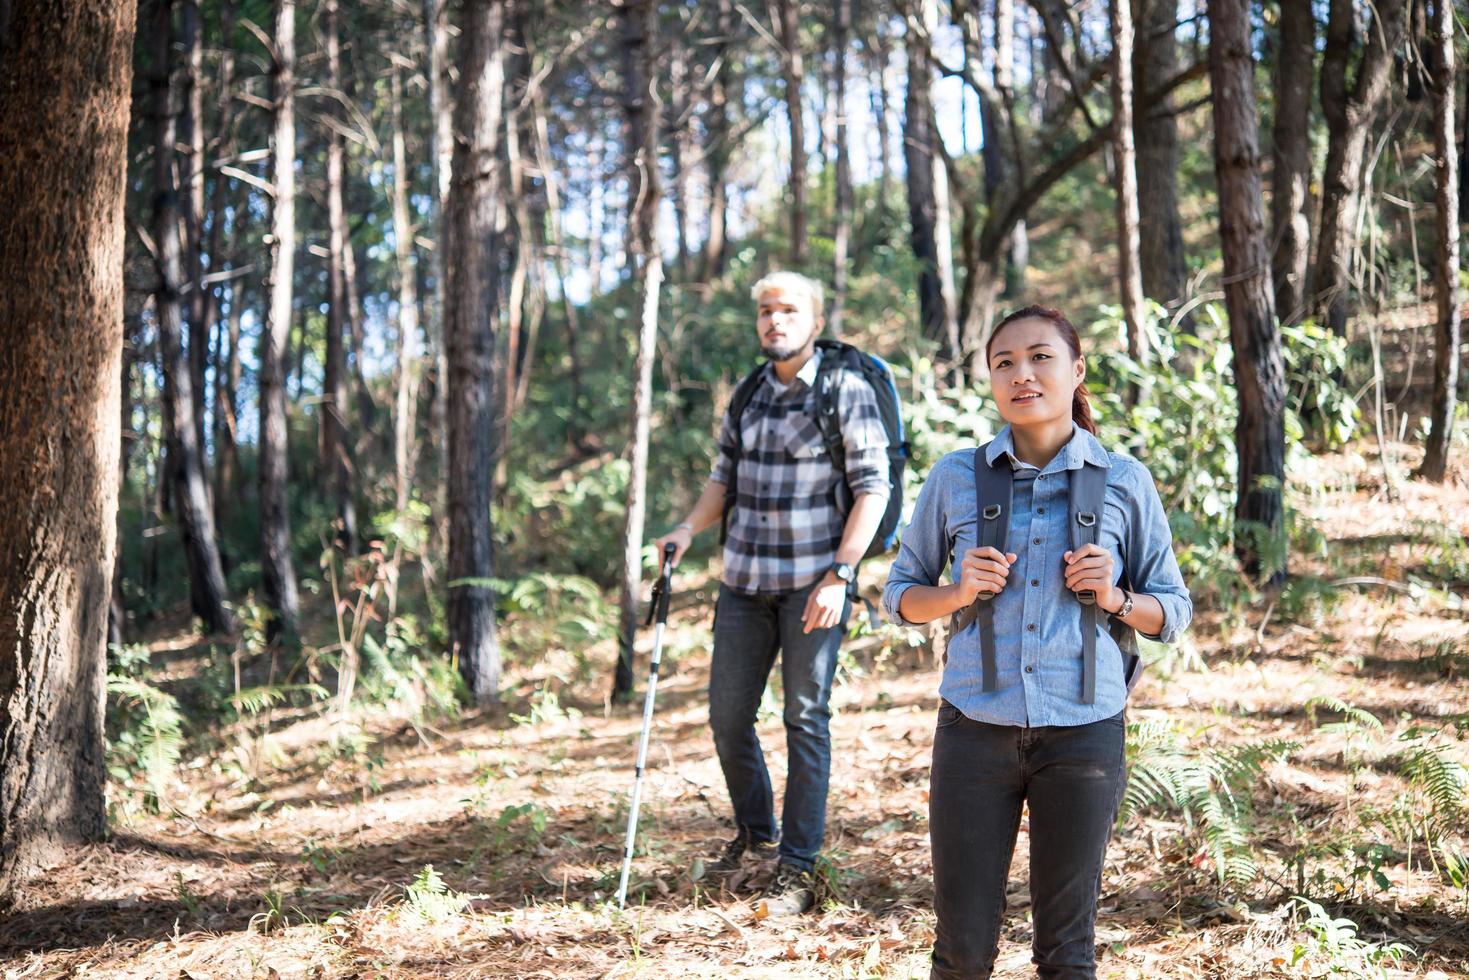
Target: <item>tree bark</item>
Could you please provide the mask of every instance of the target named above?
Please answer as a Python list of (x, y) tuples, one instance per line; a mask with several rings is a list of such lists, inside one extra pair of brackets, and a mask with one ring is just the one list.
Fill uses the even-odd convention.
[[(224, 337), (229, 336), (231, 345), (238, 343), (239, 316), (236, 310), (242, 287), (238, 278), (229, 285), (231, 309), (228, 331), (217, 330), (225, 285), (205, 290), (204, 317), (206, 329), (217, 337), (214, 347), (214, 410), (210, 420), (214, 447), (213, 504), (216, 529), (223, 529), (230, 502), (225, 495), (234, 492), (237, 466), (235, 393), (238, 389), (238, 352), (232, 345), (228, 357), (223, 350)], [(233, 122), (235, 57), (233, 42), (236, 19), (235, 3), (231, 0), (221, 0), (221, 49), (219, 67), (219, 136), (216, 146), (216, 157), (232, 158), (236, 147)], [(222, 233), (224, 222), (224, 198), (233, 183), (224, 174), (216, 174), (209, 193), (209, 237), (208, 252), (212, 265), (223, 265)], [(225, 373), (232, 368), (237, 374), (229, 380)], [(222, 561), (229, 562), (221, 543)], [(241, 197), (248, 204), (248, 189)], [(232, 247), (231, 263), (236, 260)]]
[(299, 600), (292, 554), (288, 493), (288, 432), (285, 378), (292, 317), (295, 235), (295, 129), (294, 112), (295, 0), (274, 0), (275, 29), (270, 89), (274, 105), (272, 147), (274, 197), (271, 222), (269, 302), (259, 344), (259, 482), (262, 547), (261, 561), (265, 603), (274, 616), (271, 633), (293, 643), (299, 628)]
[(162, 362), (163, 421), (174, 484), (174, 507), (181, 531), (188, 569), (192, 610), (212, 633), (232, 633), (236, 624), (225, 604), (227, 596), (194, 411), (197, 403), (192, 390), (194, 374), (183, 345), (182, 289), (184, 282), (184, 266), (179, 231), (179, 197), (175, 181), (176, 118), (172, 104), (171, 63), (173, 35), (173, 0), (155, 0), (153, 32), (153, 146), (154, 236), (158, 255), (155, 309)]
[[(207, 291), (203, 288), (204, 258), (205, 145), (203, 117), (203, 58), (202, 27), (198, 0), (182, 0), (181, 35), (184, 62), (183, 89), (180, 105), (179, 139), (187, 148), (185, 179), (179, 183), (188, 190), (184, 200), (184, 224), (186, 236), (184, 251), (187, 279), (188, 323), (188, 352), (196, 443), (201, 453), (201, 466), (207, 471), (207, 459), (204, 455), (206, 411), (206, 368), (208, 361), (210, 335)], [(210, 266), (217, 266), (219, 260), (211, 253)], [(209, 485), (206, 478), (205, 486), (206, 496)]]
[(415, 455), (415, 424), (421, 357), (419, 343), (418, 296), (414, 253), (414, 233), (409, 206), (410, 182), (402, 115), (402, 88), (400, 71), (395, 65), (390, 80), (393, 172), (392, 206), (395, 252), (398, 276), (398, 334), (394, 410), (394, 446), (395, 506), (400, 516), (406, 511), (410, 499)]
[(1136, 18), (1133, 95), (1138, 201), (1138, 231), (1142, 294), (1176, 310), (1182, 304), (1187, 286), (1187, 269), (1178, 204), (1177, 175), (1179, 164), (1177, 119), (1171, 97), (1163, 99), (1148, 110), (1141, 107), (1142, 95), (1171, 77), (1177, 70), (1177, 48), (1175, 34), (1179, 0), (1132, 0)]
[(462, 30), (454, 120), (455, 143), (447, 210), (445, 339), (448, 364), (447, 392), (449, 543), (448, 624), (450, 648), (474, 700), (481, 706), (497, 702), (501, 667), (492, 590), (487, 580), (493, 575), (493, 527), (491, 511), (496, 406), (494, 389), (501, 243), (498, 216), (501, 205), (499, 148), (502, 126), (504, 0), (483, 0), (469, 5)]
[(1209, 0), (1209, 59), (1215, 134), (1215, 169), (1218, 187), (1224, 290), (1230, 326), (1239, 409), (1236, 431), (1238, 486), (1235, 514), (1235, 549), (1247, 573), (1271, 586), (1283, 581), (1286, 569), (1283, 509), (1285, 443), (1284, 428), (1285, 378), (1280, 336), (1275, 322), (1263, 210), (1248, 0)]
[[(452, 173), (453, 136), (450, 85), (447, 73), (449, 37), (447, 19), (448, 0), (422, 0), (426, 36), (429, 114), (431, 118), (429, 145), (435, 192), (431, 197), (429, 222), (436, 240), (429, 265), (433, 284), (426, 334), (432, 362), (431, 382), (428, 392), (427, 421), (427, 443), (442, 469), (447, 453), (444, 395), (447, 387), (445, 321), (447, 272), (446, 267), (446, 208)], [(443, 481), (439, 479), (435, 493), (437, 509), (441, 514), (446, 512), (443, 499)], [(442, 527), (442, 520), (435, 522), (436, 535)]]
[(1119, 291), (1123, 317), (1126, 323), (1129, 355), (1139, 364), (1145, 363), (1149, 355), (1149, 346), (1144, 330), (1144, 300), (1140, 265), (1139, 211), (1134, 129), (1133, 56), (1134, 30), (1132, 18), (1132, 0), (1110, 0), (1109, 9), (1112, 39), (1114, 135), (1113, 145), (1116, 188), (1116, 213), (1119, 257), (1118, 262)]
[(1354, 6), (1353, 0), (1331, 0), (1321, 75), (1321, 102), (1328, 129), (1328, 150), (1322, 182), (1323, 196), (1311, 305), (1319, 321), (1339, 335), (1344, 335), (1350, 312), (1350, 260), (1356, 245), (1355, 228), (1365, 151), (1372, 121), (1387, 86), (1395, 52), (1402, 35), (1404, 0), (1380, 0), (1375, 5), (1375, 15), (1366, 30), (1365, 44), (1353, 83), (1348, 87), (1347, 70), (1352, 48)]
[(804, 67), (799, 28), (799, 0), (775, 0), (774, 20), (781, 47), (781, 59), (784, 78), (784, 94), (789, 125), (789, 147), (790, 169), (789, 179), (790, 231), (789, 264), (798, 270), (805, 264), (807, 253), (807, 154), (805, 144), (802, 92), (804, 80)]
[(135, 6), (130, 0), (76, 0), (65, 7), (37, 0), (8, 0), (0, 10), (0, 141), (5, 150), (0, 170), (0, 292), (0, 473), (0, 537), (6, 552), (0, 564), (0, 902), (7, 902), (27, 876), (58, 859), (66, 845), (99, 839), (106, 833), (104, 720), (105, 640), (116, 534), (123, 313), (124, 204)]
[(878, 199), (874, 214), (874, 220), (878, 228), (886, 230), (892, 181), (891, 150), (892, 139), (889, 112), (890, 101), (888, 83), (889, 47), (882, 26), (880, 22), (873, 24), (872, 76), (871, 83), (873, 110), (878, 138)]
[(640, 257), (638, 276), (641, 313), (628, 453), (631, 465), (626, 502), (620, 601), (619, 655), (613, 690), (614, 698), (632, 692), (631, 668), (636, 627), (642, 567), (641, 557), (645, 518), (647, 467), (651, 425), (653, 359), (656, 352), (658, 309), (663, 270), (656, 229), (660, 201), (657, 73), (652, 41), (657, 32), (657, 0), (621, 0), (621, 16), (638, 21), (636, 30), (623, 32), (624, 39), (636, 39), (636, 49), (624, 53), (625, 63), (638, 66), (625, 105), (628, 116), (628, 132), (641, 135), (642, 144), (629, 144), (629, 182), (641, 188), (634, 222), (639, 238), (635, 253)]
[[(339, 526), (334, 536), (338, 548), (350, 555), (356, 552), (357, 524), (347, 423), (348, 414), (346, 348), (343, 333), (351, 319), (347, 307), (344, 264), (348, 233), (344, 199), (344, 141), (337, 127), (331, 125), (327, 134), (326, 181), (328, 221), (328, 308), (326, 324), (326, 353), (321, 410), (321, 475), (326, 479)], [(323, 0), (327, 86), (335, 93), (341, 89), (339, 0)]]
[(1282, 323), (1294, 323), (1305, 314), (1305, 289), (1310, 253), (1310, 118), (1316, 30), (1315, 18), (1310, 4), (1281, 3), (1279, 45), (1275, 73), (1275, 115), (1272, 132), (1271, 239), (1273, 243), (1272, 264), (1276, 311)]
[(835, 122), (835, 186), (833, 243), (834, 247), (833, 291), (829, 323), (832, 334), (838, 338), (843, 335), (854, 192), (848, 142), (847, 59), (851, 25), (851, 0), (836, 0), (833, 77)]
[(1419, 475), (1435, 483), (1444, 482), (1453, 433), (1458, 379), (1460, 338), (1460, 239), (1456, 135), (1454, 131), (1455, 89), (1454, 14), (1452, 0), (1434, 0), (1429, 42), (1431, 49), (1434, 150), (1435, 154), (1437, 251), (1434, 288), (1437, 310), (1435, 363), (1430, 411), (1430, 430)]
[[(949, 239), (950, 229), (940, 226), (936, 181), (946, 176), (939, 172), (936, 145), (938, 138), (934, 121), (931, 91), (931, 68), (928, 53), (923, 47), (924, 41), (909, 34), (907, 41), (908, 75), (903, 139), (910, 227), (910, 243), (917, 264), (920, 325), (924, 337), (938, 344), (940, 358), (948, 364), (957, 364), (962, 350), (954, 307), (950, 301), (940, 260), (940, 239)], [(923, 0), (923, 15), (927, 21), (937, 20), (932, 0)]]
[[(716, 35), (711, 46), (712, 65), (707, 116), (705, 118), (708, 140), (705, 162), (707, 176), (708, 214), (700, 277), (706, 283), (723, 274), (726, 262), (728, 194), (726, 172), (731, 154), (729, 105), (732, 67), (729, 55), (731, 38), (734, 32), (734, 14), (732, 0), (716, 0)], [(737, 96), (734, 104), (739, 105), (741, 100)]]

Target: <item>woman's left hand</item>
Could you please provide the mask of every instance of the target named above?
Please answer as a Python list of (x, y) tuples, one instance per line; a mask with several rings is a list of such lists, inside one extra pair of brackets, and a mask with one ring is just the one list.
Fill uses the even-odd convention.
[(1093, 591), (1098, 605), (1107, 612), (1120, 608), (1124, 597), (1116, 586), (1116, 568), (1114, 559), (1111, 553), (1097, 544), (1088, 544), (1074, 551), (1067, 551), (1063, 557), (1065, 564), (1065, 584), (1072, 592)]

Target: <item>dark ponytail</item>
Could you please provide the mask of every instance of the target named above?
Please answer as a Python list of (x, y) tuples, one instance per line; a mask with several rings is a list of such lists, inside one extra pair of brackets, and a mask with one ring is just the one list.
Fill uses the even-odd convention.
[[(1057, 330), (1074, 358), (1082, 358), (1078, 333), (1072, 323), (1057, 309), (1036, 305), (1031, 305), (1015, 311), (1004, 317), (991, 333), (985, 349), (987, 363), (995, 339), (1004, 328), (1014, 322), (1026, 319), (1039, 319), (1051, 323)], [(1095, 436), (1097, 431), (1093, 417), (1088, 393), (1084, 382), (1073, 391), (1072, 415), (1074, 423)]]

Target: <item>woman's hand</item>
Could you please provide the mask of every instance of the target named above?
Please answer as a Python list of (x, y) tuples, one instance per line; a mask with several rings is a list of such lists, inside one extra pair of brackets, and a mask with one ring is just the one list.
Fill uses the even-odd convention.
[(1116, 567), (1112, 553), (1094, 543), (1064, 554), (1066, 587), (1074, 592), (1093, 591), (1099, 607), (1108, 612), (1114, 612), (1121, 607), (1124, 597), (1116, 585)]
[(1015, 553), (1002, 554), (992, 546), (967, 549), (962, 560), (956, 580), (959, 596), (963, 600), (960, 609), (971, 604), (981, 592), (999, 593), (1005, 587), (1011, 565), (1018, 559)]

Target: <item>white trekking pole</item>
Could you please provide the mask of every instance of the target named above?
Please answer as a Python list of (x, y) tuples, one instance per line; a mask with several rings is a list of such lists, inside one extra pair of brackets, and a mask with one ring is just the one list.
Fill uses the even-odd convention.
[(645, 763), (657, 684), (662, 644), (668, 613), (675, 545), (665, 544), (660, 576), (654, 587), (649, 614), (649, 621), (655, 624), (654, 644), (651, 657), (639, 744), (636, 758), (634, 787), (631, 797), (625, 843), (625, 853), (617, 895), (619, 909), (625, 908), (625, 901), (632, 860), (640, 802), (641, 784)]

